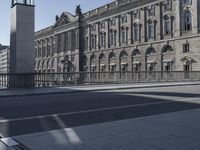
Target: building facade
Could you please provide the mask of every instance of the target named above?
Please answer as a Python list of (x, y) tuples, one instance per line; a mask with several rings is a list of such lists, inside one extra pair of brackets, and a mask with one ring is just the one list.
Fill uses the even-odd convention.
[(49, 27), (35, 33), (35, 71), (44, 73), (57, 72), (77, 72), (81, 71), (94, 72), (111, 72), (118, 71), (122, 72), (129, 71), (137, 72), (144, 71), (200, 71), (200, 0), (116, 0), (116, 1), (82, 14), (80, 6), (77, 6), (76, 13), (77, 14), (73, 15), (67, 12), (63, 12), (60, 17), (56, 16), (56, 23)]
[(6, 46), (0, 45), (0, 74), (9, 73), (9, 61), (10, 59), (9, 60), (10, 55), (10, 51), (8, 46)]

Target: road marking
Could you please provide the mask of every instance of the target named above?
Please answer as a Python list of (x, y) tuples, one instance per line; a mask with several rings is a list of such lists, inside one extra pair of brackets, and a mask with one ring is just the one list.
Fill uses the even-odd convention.
[(0, 134), (0, 139), (3, 138), (4, 138), (4, 136), (1, 132)]
[(91, 113), (104, 111), (113, 110), (122, 109), (135, 107), (139, 107), (153, 105), (163, 104), (174, 103), (174, 101), (163, 101), (161, 102), (148, 103), (142, 104), (127, 105), (123, 106), (111, 107), (104, 108), (94, 109), (79, 111), (71, 112), (56, 114), (46, 115), (42, 115), (29, 117), (25, 117), (13, 119), (8, 119), (0, 120), (0, 123), (4, 123), (18, 121), (30, 120), (35, 119), (41, 119), (49, 117), (55, 117), (69, 115), (74, 115), (87, 113)]
[(0, 141), (6, 145), (6, 146), (10, 147), (19, 145), (19, 143), (18, 143), (11, 137), (8, 137), (0, 139)]

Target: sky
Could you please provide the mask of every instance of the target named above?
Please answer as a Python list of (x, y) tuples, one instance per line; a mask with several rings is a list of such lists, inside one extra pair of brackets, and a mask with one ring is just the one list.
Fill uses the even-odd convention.
[[(37, 31), (41, 29), (51, 25), (55, 23), (55, 17), (56, 15), (60, 15), (64, 10), (73, 14), (75, 13), (76, 6), (80, 4), (82, 9), (83, 13), (101, 6), (110, 2), (115, 1), (113, 0), (35, 0), (35, 7), (36, 5), (35, 12), (35, 31)], [(11, 0), (0, 0), (0, 44), (9, 45), (10, 37), (10, 10)]]

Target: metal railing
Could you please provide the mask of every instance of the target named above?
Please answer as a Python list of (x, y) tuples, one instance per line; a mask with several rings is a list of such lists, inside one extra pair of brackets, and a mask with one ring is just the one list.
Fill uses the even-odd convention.
[(74, 86), (79, 85), (100, 84), (112, 84), (129, 83), (150, 82), (160, 82), (191, 81), (200, 81), (200, 71), (187, 72), (179, 71), (175, 71), (171, 72), (82, 72), (60, 73), (44, 73), (22, 74), (0, 74), (0, 87), (18, 88), (37, 87), (53, 87)]

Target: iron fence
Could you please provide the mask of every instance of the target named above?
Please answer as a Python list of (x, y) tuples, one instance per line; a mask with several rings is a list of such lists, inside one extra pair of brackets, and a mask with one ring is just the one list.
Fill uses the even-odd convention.
[(20, 88), (35, 87), (53, 87), (74, 86), (79, 85), (100, 84), (112, 84), (129, 83), (150, 82), (159, 82), (190, 81), (200, 81), (200, 71), (187, 72), (179, 71), (176, 71), (172, 72), (82, 72), (60, 73), (44, 73), (22, 74), (0, 74), (0, 87)]

